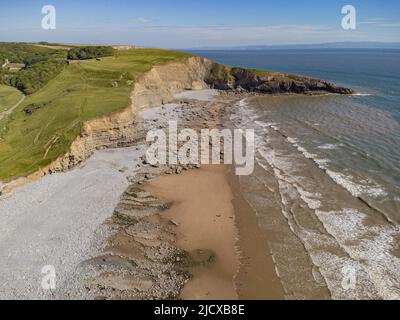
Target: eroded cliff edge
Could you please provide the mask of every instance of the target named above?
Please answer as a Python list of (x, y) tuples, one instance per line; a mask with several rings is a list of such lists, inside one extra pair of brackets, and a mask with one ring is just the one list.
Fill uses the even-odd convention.
[(184, 90), (196, 90), (210, 88), (242, 92), (253, 92), (263, 94), (320, 94), (324, 93), (345, 94), (354, 93), (351, 89), (340, 87), (325, 81), (307, 77), (274, 72), (262, 71), (239, 68), (233, 68), (216, 63), (201, 57), (192, 57), (180, 62), (173, 62), (153, 67), (151, 70), (138, 79), (134, 86), (131, 96), (132, 103), (124, 111), (93, 119), (86, 122), (80, 135), (72, 144), (68, 153), (62, 156), (48, 166), (25, 178), (14, 181), (5, 186), (4, 191), (37, 179), (44, 175), (68, 170), (83, 162), (97, 149), (121, 147), (134, 144), (138, 139), (139, 121), (138, 112), (142, 110), (160, 105), (174, 100), (174, 95)]

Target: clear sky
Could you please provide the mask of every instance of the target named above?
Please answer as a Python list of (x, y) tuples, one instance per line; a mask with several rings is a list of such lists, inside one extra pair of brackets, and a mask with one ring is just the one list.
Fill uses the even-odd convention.
[[(326, 42), (361, 41), (400, 42), (400, 0), (287, 0), (283, 1), (269, 0), (151, 0), (144, 1), (128, 0), (10, 0), (0, 0), (0, 41), (41, 41), (73, 43), (120, 44), (132, 44), (170, 48), (187, 48), (191, 47), (321, 43)], [(341, 26), (341, 8), (349, 3), (357, 9), (357, 30), (343, 30)], [(41, 25), (42, 15), (41, 8), (48, 3), (56, 8), (57, 18), (57, 30), (42, 30)]]

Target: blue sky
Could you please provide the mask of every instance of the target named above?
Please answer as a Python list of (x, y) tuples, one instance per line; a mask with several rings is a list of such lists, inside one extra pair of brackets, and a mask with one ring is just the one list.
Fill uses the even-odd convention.
[[(0, 41), (41, 41), (73, 43), (120, 44), (132, 44), (170, 48), (182, 48), (212, 46), (261, 45), (282, 44), (295, 44), (352, 41), (367, 41), (400, 42), (400, 0), (331, 0), (327, 1), (315, 0), (287, 0), (283, 1), (267, 0), (240, 1), (236, 0), (150, 0), (146, 1), (124, 0), (68, 0), (15, 0), (11, 1), (0, 0)], [(357, 29), (349, 31), (341, 29), (341, 7), (349, 3), (357, 9)], [(42, 16), (41, 9), (46, 4), (54, 5), (57, 11), (57, 30), (42, 30), (41, 25)]]

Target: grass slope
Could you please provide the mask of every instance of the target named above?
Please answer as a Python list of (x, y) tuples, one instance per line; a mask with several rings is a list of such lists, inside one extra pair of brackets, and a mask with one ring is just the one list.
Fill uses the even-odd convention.
[(12, 107), (13, 106), (19, 101), (21, 97), (21, 93), (16, 89), (12, 87), (3, 85), (0, 85), (0, 113), (5, 111)]
[[(84, 122), (89, 119), (123, 110), (130, 104), (130, 94), (135, 80), (142, 74), (148, 71), (155, 65), (185, 59), (188, 55), (181, 52), (170, 51), (155, 49), (133, 49), (135, 50), (120, 51), (113, 57), (102, 58), (101, 61), (93, 60), (84, 61), (66, 65), (64, 69), (58, 76), (37, 92), (27, 97), (25, 101), (8, 117), (0, 121), (0, 180), (4, 182), (23, 176), (28, 175), (49, 164), (68, 151), (71, 144), (80, 133)], [(33, 110), (29, 115), (27, 109)]]

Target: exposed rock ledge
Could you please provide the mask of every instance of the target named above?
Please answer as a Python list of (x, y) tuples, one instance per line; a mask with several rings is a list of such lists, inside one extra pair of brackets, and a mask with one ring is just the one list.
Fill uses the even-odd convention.
[(307, 94), (319, 94), (323, 93), (346, 94), (350, 94), (354, 93), (351, 89), (340, 87), (326, 81), (303, 76), (274, 72), (263, 71), (239, 68), (233, 68), (214, 63), (209, 74), (205, 80), (213, 89), (228, 90), (235, 90), (268, 94), (280, 94), (284, 93)]
[(281, 73), (268, 72), (227, 67), (201, 57), (191, 57), (181, 62), (174, 62), (153, 67), (152, 70), (142, 76), (135, 85), (131, 96), (132, 104), (122, 112), (112, 114), (87, 121), (84, 125), (82, 133), (72, 144), (68, 153), (44, 168), (26, 178), (19, 179), (10, 183), (3, 188), (5, 192), (50, 173), (69, 170), (84, 161), (97, 149), (118, 147), (132, 145), (138, 138), (138, 127), (139, 120), (137, 115), (139, 111), (173, 101), (175, 94), (185, 90), (196, 90), (208, 88), (273, 94), (280, 93), (327, 93), (350, 94), (354, 92), (350, 89), (338, 87), (325, 81), (300, 76), (288, 75)]

